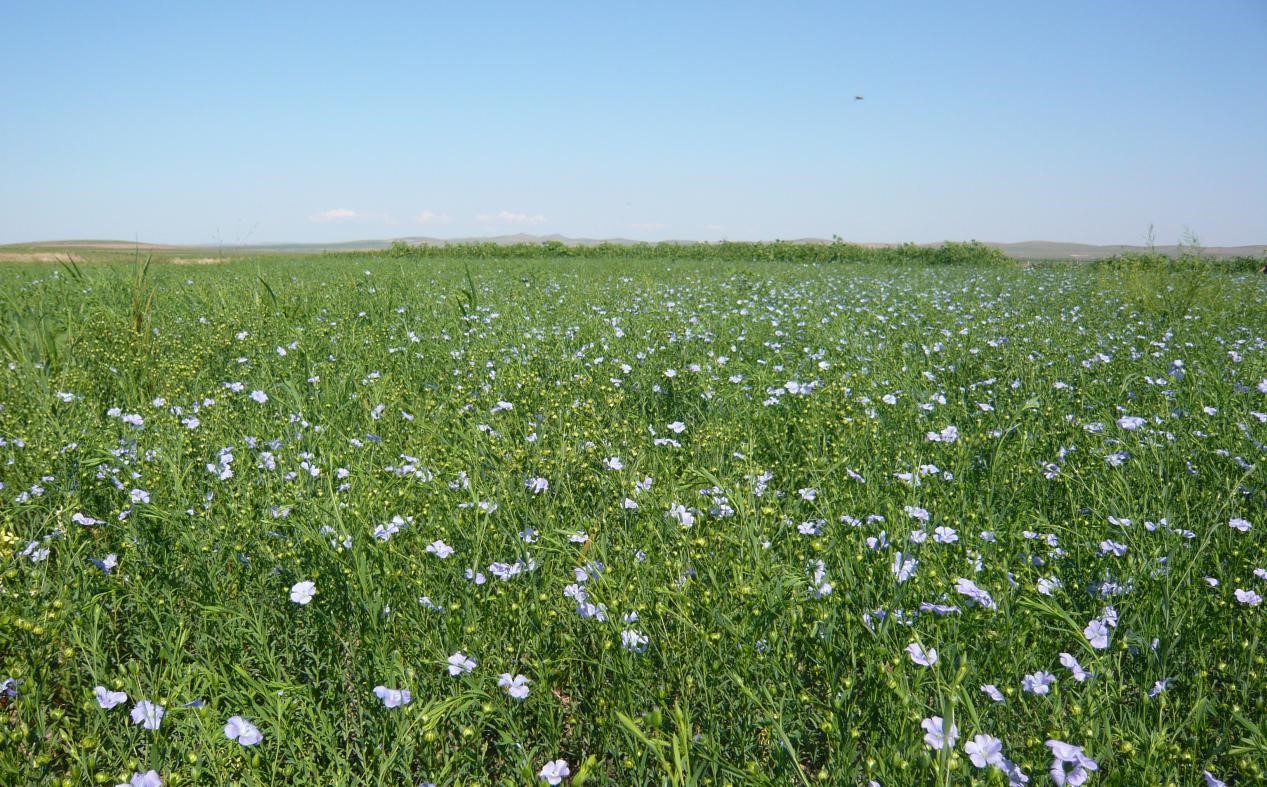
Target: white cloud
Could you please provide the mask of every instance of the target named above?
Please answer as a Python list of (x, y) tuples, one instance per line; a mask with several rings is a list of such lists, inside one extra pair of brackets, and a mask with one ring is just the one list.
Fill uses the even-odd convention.
[(536, 214), (516, 213), (504, 210), (494, 214), (479, 214), (476, 218), (479, 223), (485, 225), (534, 225), (543, 223), (547, 220), (542, 214)]
[(357, 218), (359, 214), (356, 211), (344, 208), (334, 208), (309, 216), (309, 221), (320, 223), (340, 222), (351, 219)]
[(452, 220), (449, 214), (441, 212), (439, 213), (427, 209), (421, 211), (416, 217), (416, 222), (423, 225), (440, 224), (450, 224)]

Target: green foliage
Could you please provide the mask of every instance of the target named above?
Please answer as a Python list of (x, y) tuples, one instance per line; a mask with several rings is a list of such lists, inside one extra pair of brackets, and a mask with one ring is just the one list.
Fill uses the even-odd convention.
[[(566, 758), (576, 785), (1001, 784), (999, 774), (973, 768), (962, 747), (975, 734), (994, 734), (1036, 785), (1047, 779), (1049, 737), (1086, 747), (1102, 784), (1200, 784), (1204, 769), (1235, 785), (1267, 777), (1265, 606), (1241, 603), (1234, 591), (1266, 587), (1255, 571), (1267, 567), (1267, 393), (1267, 278), (1203, 264), (1197, 272), (1220, 280), (1218, 297), (1164, 294), (1183, 303), (1155, 311), (1131, 295), (1137, 274), (1179, 286), (1195, 269), (1155, 258), (1102, 265), (1011, 266), (974, 244), (870, 250), (838, 242), (552, 249), (482, 246), (295, 258), (272, 256), (207, 267), (0, 266), (0, 678), (17, 680), (15, 697), (0, 694), (0, 784), (117, 784), (154, 767), (168, 784), (534, 784), (544, 763)], [(929, 751), (920, 723), (935, 714), (959, 726), (956, 751)], [(1118, 615), (1109, 648), (1094, 649), (1081, 630), (1111, 604)], [(131, 705), (144, 697), (168, 708), (156, 732), (129, 723)], [(223, 736), (232, 715), (246, 716), (265, 738), (249, 749)], [(918, 507), (959, 540), (916, 543)], [(1049, 695), (1024, 694), (1021, 679), (1042, 669), (1059, 676)], [(608, 619), (583, 618), (564, 589), (579, 584)], [(410, 689), (411, 704), (389, 710), (373, 693), (375, 685)], [(526, 675), (532, 692), (520, 702), (497, 685), (500, 673)], [(95, 685), (128, 692), (128, 704), (105, 711), (93, 699)], [(459, 650), (479, 661), (470, 675), (449, 676), (445, 659)], [(997, 605), (971, 604), (955, 587), (971, 577)], [(916, 642), (941, 654), (931, 667), (916, 666), (903, 649)], [(907, 582), (894, 580), (896, 550), (921, 561)], [(310, 605), (291, 603), (288, 588), (304, 579), (317, 585)], [(1094, 678), (1074, 681), (1059, 655), (1073, 654)], [(374, 531), (397, 516), (413, 518), (386, 541)], [(626, 628), (646, 635), (645, 653), (622, 645)], [(526, 568), (503, 582), (490, 566), (519, 561)], [(695, 510), (689, 528), (668, 514), (676, 504)], [(438, 539), (456, 550), (447, 560), (426, 551)], [(996, 684), (1008, 701), (990, 702), (981, 685)], [(110, 574), (89, 561), (118, 555)]]
[(1194, 237), (1189, 236), (1179, 247), (1178, 255), (1169, 256), (1154, 252), (1128, 252), (1100, 261), (1097, 266), (1120, 284), (1124, 302), (1129, 307), (1167, 323), (1185, 319), (1196, 310), (1217, 308), (1226, 296), (1227, 287), (1233, 286), (1228, 273), (1246, 268), (1244, 259), (1218, 260), (1206, 254)]
[(844, 263), (958, 265), (982, 264), (1009, 265), (1015, 262), (998, 250), (976, 241), (964, 243), (948, 242), (935, 246), (904, 245), (896, 247), (872, 247), (847, 243), (837, 238), (830, 243), (769, 242), (661, 243), (569, 245), (557, 240), (547, 240), (540, 243), (499, 244), (490, 242), (431, 245), (411, 245), (397, 240), (384, 254), (395, 259), (528, 259), (546, 260), (565, 258), (600, 260), (694, 261), (728, 263), (736, 261), (774, 263), (835, 264)]
[(941, 265), (966, 265), (979, 264), (1002, 265), (1009, 264), (1013, 262), (1009, 257), (999, 250), (974, 240), (967, 243), (947, 242), (936, 248), (932, 262)]

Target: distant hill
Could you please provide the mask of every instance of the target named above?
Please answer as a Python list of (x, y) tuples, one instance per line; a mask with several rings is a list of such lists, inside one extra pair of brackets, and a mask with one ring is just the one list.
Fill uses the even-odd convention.
[[(10, 258), (17, 252), (47, 253), (56, 250), (129, 252), (133, 251), (232, 256), (254, 253), (313, 253), (329, 251), (383, 250), (398, 241), (412, 245), (442, 246), (448, 244), (488, 243), (504, 245), (556, 242), (571, 246), (592, 246), (602, 244), (635, 245), (647, 242), (621, 238), (573, 238), (555, 234), (537, 235), (519, 233), (497, 236), (446, 238), (414, 236), (391, 239), (373, 239), (326, 243), (277, 243), (222, 247), (206, 245), (169, 245), (110, 240), (78, 240), (44, 241), (0, 246)], [(1133, 245), (1096, 245), (1051, 241), (1025, 241), (1013, 243), (984, 242), (1012, 257), (1025, 260), (1092, 260), (1127, 252), (1146, 252), (1148, 247)], [(1267, 256), (1267, 244), (1232, 247), (1206, 247), (1204, 253), (1216, 257)], [(782, 241), (799, 244), (830, 244), (832, 240), (820, 238), (799, 238)], [(1155, 246), (1153, 251), (1175, 257), (1181, 251), (1177, 245)], [(703, 241), (669, 239), (650, 243), (692, 245)], [(901, 244), (859, 243), (855, 245), (874, 248), (893, 247)], [(918, 244), (927, 247), (941, 244)]]

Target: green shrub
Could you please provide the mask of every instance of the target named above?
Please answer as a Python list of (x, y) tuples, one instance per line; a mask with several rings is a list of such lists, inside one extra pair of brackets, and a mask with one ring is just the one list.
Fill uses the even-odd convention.
[(1167, 321), (1179, 320), (1196, 311), (1216, 308), (1224, 297), (1228, 272), (1234, 269), (1230, 262), (1210, 257), (1193, 238), (1179, 244), (1179, 255), (1172, 257), (1154, 251), (1125, 253), (1103, 260), (1099, 264), (1109, 279), (1104, 284), (1106, 291), (1119, 290), (1125, 303), (1139, 311)]

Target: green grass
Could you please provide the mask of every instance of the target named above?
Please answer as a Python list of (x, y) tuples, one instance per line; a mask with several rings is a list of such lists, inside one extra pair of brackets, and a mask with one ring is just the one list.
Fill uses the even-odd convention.
[[(384, 253), (258, 258), (211, 266), (0, 266), (4, 326), (0, 334), (0, 678), (16, 679), (16, 697), (0, 696), (0, 784), (116, 784), (152, 767), (169, 784), (525, 784), (557, 757), (570, 763), (572, 784), (1005, 784), (1000, 770), (974, 768), (961, 747), (976, 734), (992, 734), (1035, 784), (1050, 783), (1048, 738), (1080, 745), (1099, 765), (1091, 784), (1199, 784), (1204, 769), (1233, 784), (1261, 783), (1267, 773), (1264, 612), (1235, 600), (1236, 588), (1267, 595), (1266, 567), (1267, 315), (1264, 277), (1215, 272), (1218, 287), (1156, 309), (1147, 291), (1173, 282), (1100, 267), (789, 262), (719, 254), (708, 260), (623, 257), (454, 258)], [(929, 750), (920, 721), (938, 715), (959, 727), (955, 752)], [(584, 618), (564, 591), (588, 565), (588, 603), (605, 605), (606, 621)], [(1082, 631), (1110, 603), (1118, 614), (1107, 649), (1094, 649)], [(921, 526), (907, 507), (958, 533), (955, 543), (910, 543)], [(131, 724), (128, 711), (143, 698), (167, 708), (158, 731)], [(231, 715), (251, 720), (264, 741), (244, 748), (222, 732)], [(961, 576), (988, 590), (997, 608), (972, 604), (954, 588)], [(1043, 669), (1058, 679), (1045, 697), (1022, 692), (1022, 678)], [(531, 694), (518, 702), (497, 685), (501, 672), (527, 676)], [(372, 691), (379, 685), (410, 690), (412, 703), (388, 710)], [(94, 685), (126, 691), (129, 701), (104, 711), (92, 696)], [(897, 550), (919, 559), (911, 579), (898, 584), (891, 567)], [(449, 676), (445, 659), (459, 650), (479, 662), (469, 675)], [(904, 649), (915, 642), (940, 654), (932, 668), (915, 665)], [(1094, 678), (1075, 682), (1059, 653), (1073, 654)], [(413, 518), (387, 541), (372, 534), (394, 516)], [(292, 584), (316, 582), (310, 605), (289, 601)], [(820, 598), (811, 579), (820, 559), (833, 592)], [(623, 629), (646, 636), (645, 653), (621, 647)], [(489, 564), (519, 562), (524, 571), (500, 581)], [(695, 510), (691, 528), (668, 514), (675, 504)], [(957, 614), (919, 613), (921, 603), (957, 605)], [(438, 539), (456, 550), (443, 561), (425, 548)], [(231, 478), (216, 467), (222, 449), (232, 449)], [(959, 430), (954, 443), (927, 439), (949, 425)], [(91, 562), (110, 553), (119, 563), (108, 575)], [(980, 685), (997, 684), (1007, 702), (990, 702)], [(1044, 596), (1037, 582), (1054, 576), (1064, 587)], [(1106, 539), (1127, 547), (1124, 556), (1102, 555)], [(1116, 424), (1124, 415), (1148, 419), (1133, 431)], [(525, 483), (540, 476), (550, 488), (535, 495)], [(1105, 582), (1129, 592), (1100, 597)]]

